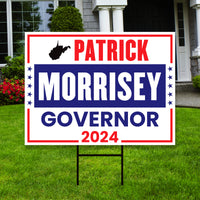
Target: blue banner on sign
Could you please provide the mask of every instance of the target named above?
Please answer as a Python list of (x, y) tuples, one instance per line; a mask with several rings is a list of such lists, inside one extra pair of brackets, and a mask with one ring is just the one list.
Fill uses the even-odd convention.
[(111, 64), (94, 64), (88, 65), (82, 64), (78, 65), (68, 64), (64, 65), (59, 64), (53, 65), (36, 64), (34, 67), (35, 73), (34, 93), (35, 107), (166, 107), (166, 82), (165, 77), (166, 65), (160, 64), (155, 64), (139, 65), (135, 64), (131, 65)]

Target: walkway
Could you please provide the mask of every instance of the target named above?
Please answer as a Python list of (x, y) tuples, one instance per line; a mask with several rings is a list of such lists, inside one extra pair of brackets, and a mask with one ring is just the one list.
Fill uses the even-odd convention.
[(195, 107), (200, 108), (200, 90), (194, 88), (191, 82), (187, 83), (177, 83), (176, 86), (176, 106), (183, 107)]

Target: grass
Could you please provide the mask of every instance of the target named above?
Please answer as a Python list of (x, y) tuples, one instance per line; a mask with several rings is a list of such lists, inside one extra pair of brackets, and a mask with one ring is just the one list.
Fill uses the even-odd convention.
[[(195, 200), (200, 199), (200, 130), (200, 109), (176, 108), (176, 146), (124, 146), (124, 186), (120, 186), (120, 158), (116, 157), (80, 157), (80, 186), (76, 185), (76, 146), (24, 146), (24, 105), (13, 105), (0, 107), (0, 199), (21, 199), (30, 199), (58, 199), (93, 200), (100, 199), (141, 200), (145, 199), (182, 200), (188, 199)], [(94, 147), (86, 146), (80, 148), (80, 153), (120, 153), (120, 147), (114, 147), (96, 146)]]

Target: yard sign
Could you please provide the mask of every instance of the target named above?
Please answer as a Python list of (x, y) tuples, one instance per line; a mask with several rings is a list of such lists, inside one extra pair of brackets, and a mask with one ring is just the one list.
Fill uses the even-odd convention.
[(170, 32), (158, 33), (155, 32), (151, 33), (35, 33), (26, 33), (26, 48), (25, 85), (25, 144), (28, 145), (171, 145), (175, 144), (175, 41), (175, 34)]

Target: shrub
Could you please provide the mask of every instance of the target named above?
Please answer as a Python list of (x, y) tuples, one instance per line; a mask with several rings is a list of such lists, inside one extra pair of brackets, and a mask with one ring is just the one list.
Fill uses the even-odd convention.
[(24, 79), (19, 80), (11, 79), (5, 79), (0, 85), (0, 105), (4, 105), (17, 104), (24, 103)]
[(81, 15), (78, 9), (70, 6), (66, 6), (68, 7), (59, 7), (54, 11), (50, 25), (50, 30), (53, 32), (80, 32), (84, 30), (83, 27), (83, 25)]
[(14, 79), (12, 78), (17, 79), (23, 79), (24, 77), (24, 56), (23, 54), (17, 57), (13, 58), (9, 57), (11, 56), (6, 57), (6, 61), (7, 63), (5, 67), (1, 69), (3, 78)]
[(196, 88), (200, 88), (200, 75), (196, 76), (192, 79), (193, 83), (193, 86)]

